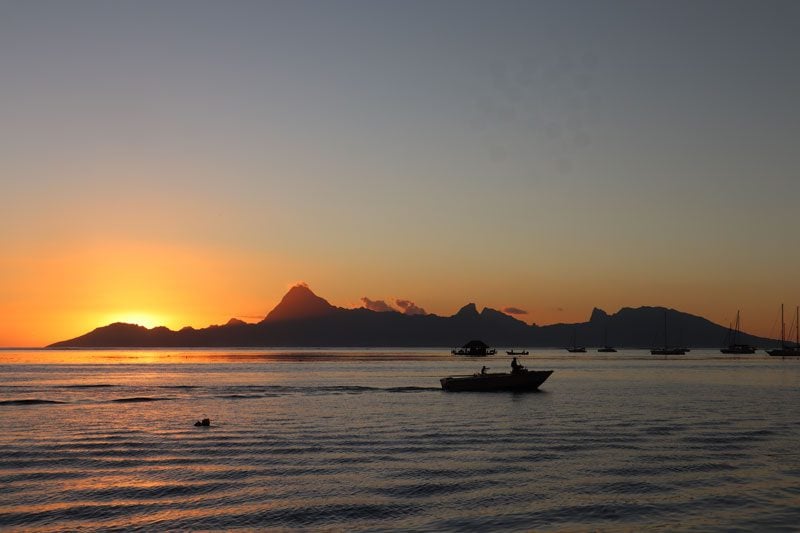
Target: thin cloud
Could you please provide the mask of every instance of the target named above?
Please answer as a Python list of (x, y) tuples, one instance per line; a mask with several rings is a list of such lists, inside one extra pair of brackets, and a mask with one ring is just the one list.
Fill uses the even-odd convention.
[(407, 315), (423, 315), (427, 314), (425, 310), (409, 300), (397, 299), (395, 302), (398, 307), (403, 310), (403, 313)]
[(377, 312), (390, 312), (397, 310), (393, 308), (383, 300), (372, 300), (366, 297), (362, 297), (361, 300), (363, 307), (369, 310)]
[(529, 311), (515, 307), (507, 307), (503, 309), (504, 313), (512, 315), (527, 315)]

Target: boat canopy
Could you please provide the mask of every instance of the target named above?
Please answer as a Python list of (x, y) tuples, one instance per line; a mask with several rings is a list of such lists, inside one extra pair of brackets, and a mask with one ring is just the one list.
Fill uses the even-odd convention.
[(469, 350), (482, 349), (486, 349), (490, 347), (483, 342), (479, 340), (472, 340), (461, 347)]

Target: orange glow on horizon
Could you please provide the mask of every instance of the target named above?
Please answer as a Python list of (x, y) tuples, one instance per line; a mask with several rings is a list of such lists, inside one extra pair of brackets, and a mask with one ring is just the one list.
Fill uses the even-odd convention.
[(741, 309), (745, 332), (774, 338), (780, 331), (776, 318), (779, 308), (779, 296), (768, 296), (765, 304), (760, 286), (739, 286), (737, 294), (730, 294), (729, 284), (671, 283), (655, 284), (649, 281), (590, 279), (569, 272), (564, 278), (545, 273), (523, 280), (493, 278), (488, 282), (457, 271), (437, 284), (435, 273), (426, 272), (423, 277), (397, 272), (379, 280), (381, 269), (359, 271), (356, 276), (347, 265), (294, 258), (246, 249), (174, 245), (170, 243), (98, 241), (65, 242), (43, 247), (22, 246), (0, 258), (0, 280), (15, 280), (0, 286), (0, 347), (39, 347), (80, 336), (95, 329), (116, 322), (134, 323), (148, 328), (164, 326), (175, 331), (187, 326), (199, 329), (238, 317), (254, 323), (266, 316), (292, 286), (305, 285), (335, 306), (350, 308), (361, 307), (360, 297), (391, 301), (390, 293), (414, 302), (429, 313), (450, 317), (468, 302), (500, 310), (509, 305), (527, 310), (528, 314), (514, 317), (530, 324), (574, 323), (587, 321), (594, 305), (613, 315), (622, 307), (663, 306), (702, 316), (726, 327), (735, 316), (736, 309)]
[(163, 326), (172, 321), (168, 320), (162, 315), (145, 312), (140, 312), (126, 312), (117, 314), (109, 315), (108, 318), (103, 319), (102, 324), (121, 323), (133, 324), (145, 327), (149, 329), (159, 326)]
[[(182, 246), (135, 242), (105, 242), (71, 246), (67, 243), (40, 249), (20, 249), (16, 255), (0, 258), (0, 272), (17, 283), (0, 288), (0, 316), (5, 317), (0, 329), (0, 347), (39, 347), (80, 336), (97, 328), (116, 322), (137, 324), (148, 328), (163, 326), (176, 330), (186, 326), (199, 328), (224, 323), (236, 316), (263, 316), (279, 301), (283, 276), (273, 281), (274, 264), (282, 264), (266, 254), (243, 255), (236, 250), (204, 249)], [(292, 268), (292, 262), (285, 261), (286, 268)]]

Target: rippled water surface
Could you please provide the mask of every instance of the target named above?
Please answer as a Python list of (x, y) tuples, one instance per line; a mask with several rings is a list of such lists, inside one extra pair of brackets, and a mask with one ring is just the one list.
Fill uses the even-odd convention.
[[(544, 350), (522, 359), (529, 368), (555, 370), (539, 393), (449, 393), (439, 390), (439, 377), (478, 370), (483, 363), (497, 370), (507, 367), (510, 358), (456, 359), (434, 350), (150, 351), (0, 351), (0, 527), (23, 530), (106, 529), (187, 529), (622, 530), (797, 530), (800, 512), (800, 361), (764, 357), (726, 358), (712, 352), (692, 352), (690, 357), (663, 360), (633, 350), (603, 357)], [(197, 428), (192, 424), (203, 416), (212, 418), (212, 428)]]

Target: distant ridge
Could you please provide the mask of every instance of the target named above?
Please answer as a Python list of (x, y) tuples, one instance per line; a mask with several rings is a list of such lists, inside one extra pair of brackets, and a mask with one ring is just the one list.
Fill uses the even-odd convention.
[[(276, 307), (263, 320), (254, 324), (232, 319), (226, 324), (197, 329), (187, 327), (174, 331), (162, 326), (149, 329), (138, 325), (115, 323), (101, 327), (76, 338), (51, 344), (50, 348), (180, 347), (287, 347), (292, 346), (315, 347), (356, 347), (379, 346), (388, 347), (459, 346), (470, 339), (479, 338), (493, 346), (544, 347), (564, 347), (571, 343), (573, 332), (581, 344), (589, 346), (603, 346), (606, 333), (609, 343), (619, 348), (649, 348), (665, 344), (663, 327), (665, 311), (670, 325), (668, 344), (704, 348), (716, 348), (722, 345), (728, 328), (715, 324), (704, 318), (662, 307), (623, 308), (611, 316), (599, 308), (593, 309), (589, 321), (577, 324), (529, 325), (503, 312), (488, 307), (479, 311), (474, 303), (467, 304), (452, 316), (446, 317), (430, 314), (409, 315), (396, 312), (377, 312), (365, 308), (347, 309), (336, 307), (312, 292), (308, 286), (300, 284), (291, 288)], [(774, 346), (776, 341), (742, 333), (739, 341), (764, 348)]]

